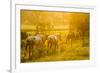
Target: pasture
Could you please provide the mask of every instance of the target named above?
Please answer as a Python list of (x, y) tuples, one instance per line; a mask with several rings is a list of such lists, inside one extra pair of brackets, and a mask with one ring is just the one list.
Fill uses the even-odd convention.
[(20, 59), (21, 63), (41, 62), (58, 61), (66, 61), (83, 60), (89, 60), (90, 56), (90, 39), (90, 20), (90, 14), (86, 12), (73, 12), (53, 11), (35, 10), (23, 10), (23, 8), (20, 12), (20, 19), (21, 29), (20, 36), (21, 34), (20, 55)]
[[(42, 46), (38, 47), (40, 46), (32, 48), (31, 52), (29, 52), (30, 47), (27, 51), (23, 48), (21, 48), (21, 61), (22, 63), (29, 62), (29, 63), (32, 62), (42, 62), (57, 61), (68, 61), (72, 60), (70, 61), (77, 60), (89, 60), (89, 52), (90, 54), (89, 50), (90, 52), (89, 43), (89, 39), (87, 38), (85, 38), (85, 42), (83, 42), (87, 44), (83, 45), (82, 46), (83, 41), (82, 38), (81, 38), (77, 40), (70, 40), (66, 42), (66, 37), (63, 33), (62, 36), (61, 40), (58, 42), (58, 46), (57, 48), (53, 47), (50, 48), (49, 49), (47, 40), (45, 41), (44, 46), (40, 47)], [(31, 53), (31, 59), (29, 59), (29, 53)]]

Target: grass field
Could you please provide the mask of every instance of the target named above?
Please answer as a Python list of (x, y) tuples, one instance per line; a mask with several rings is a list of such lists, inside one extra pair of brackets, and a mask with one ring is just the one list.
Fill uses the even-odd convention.
[[(69, 42), (68, 44), (64, 43), (60, 45), (59, 46), (56, 50), (57, 51), (49, 49), (48, 47), (42, 48), (40, 49), (42, 49), (41, 53), (38, 53), (38, 49), (37, 51), (33, 51), (34, 55), (34, 56), (31, 61), (30, 59), (29, 61), (28, 56), (29, 58), (28, 54), (28, 51), (26, 52), (27, 54), (28, 55), (24, 56), (23, 53), (25, 51), (21, 50), (21, 58), (22, 62), (29, 62), (29, 63), (32, 62), (42, 62), (57, 61), (63, 61), (78, 60), (89, 60), (89, 49), (90, 51), (89, 46), (83, 46), (82, 48), (82, 43), (80, 42), (83, 42), (79, 40), (79, 41), (72, 43), (72, 46)], [(24, 57), (24, 61), (23, 60)]]
[(40, 58), (36, 60), (33, 61), (38, 62), (51, 61), (58, 61), (71, 60), (88, 60), (89, 58), (89, 48), (85, 47), (86, 48), (74, 48), (74, 51), (72, 47), (70, 50), (68, 50), (64, 51), (58, 54), (47, 56)]

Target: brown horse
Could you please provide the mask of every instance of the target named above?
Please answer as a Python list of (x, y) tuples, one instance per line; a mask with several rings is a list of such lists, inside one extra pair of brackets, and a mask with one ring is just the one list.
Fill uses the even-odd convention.
[(70, 43), (72, 48), (72, 44), (77, 40), (79, 40), (80, 36), (78, 32), (72, 32), (68, 33), (68, 34), (66, 38), (66, 43)]

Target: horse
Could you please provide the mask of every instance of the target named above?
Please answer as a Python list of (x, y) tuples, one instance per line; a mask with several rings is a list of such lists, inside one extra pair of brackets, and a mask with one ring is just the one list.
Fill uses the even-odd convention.
[(29, 50), (29, 57), (31, 58), (32, 57), (36, 57), (34, 58), (39, 57), (40, 57), (42, 52), (43, 46), (45, 41), (44, 40), (44, 36), (40, 35), (36, 35), (32, 36), (29, 36), (26, 40), (26, 50)]
[(79, 32), (72, 32), (68, 33), (68, 34), (66, 38), (66, 43), (70, 43), (69, 42), (71, 43), (71, 48), (74, 41), (75, 43), (78, 39), (79, 41), (80, 36)]
[(58, 47), (58, 43), (59, 39), (56, 35), (49, 35), (47, 39), (48, 43), (48, 48), (51, 49), (52, 52), (55, 52), (56, 51)]

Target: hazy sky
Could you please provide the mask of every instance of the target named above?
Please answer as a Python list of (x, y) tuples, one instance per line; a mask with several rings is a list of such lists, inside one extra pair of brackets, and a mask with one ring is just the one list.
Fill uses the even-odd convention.
[(86, 13), (82, 13), (70, 12), (59, 12), (47, 11), (43, 11), (29, 10), (21, 10), (21, 29), (36, 29), (36, 25), (41, 25), (39, 24), (43, 25), (42, 24), (50, 26), (52, 26), (56, 29), (68, 29), (71, 22), (73, 22), (73, 21), (78, 23), (79, 22), (84, 21), (84, 14), (86, 17), (87, 14)]

